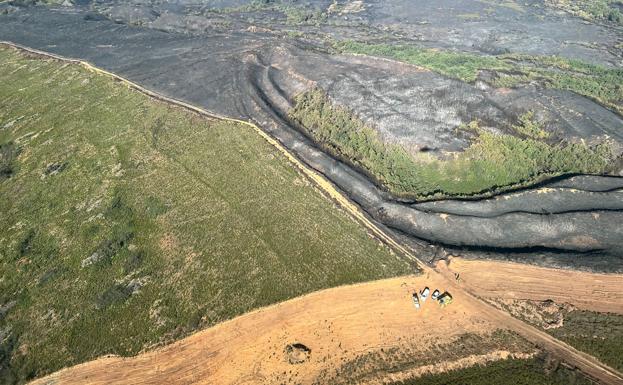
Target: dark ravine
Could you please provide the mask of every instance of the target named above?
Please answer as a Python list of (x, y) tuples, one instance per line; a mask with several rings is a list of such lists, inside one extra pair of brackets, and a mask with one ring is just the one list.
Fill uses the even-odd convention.
[[(610, 271), (623, 271), (623, 190), (623, 177), (575, 176), (541, 184), (538, 188), (502, 194), (492, 198), (468, 201), (450, 200), (411, 204), (399, 202), (360, 173), (325, 153), (284, 119), (294, 95), (312, 86), (319, 85), (327, 89), (347, 72), (361, 78), (370, 78), (380, 71), (391, 69), (405, 76), (421, 76), (412, 69), (361, 57), (356, 60), (303, 50), (287, 41), (276, 41), (265, 36), (251, 33), (214, 34), (207, 36), (190, 36), (118, 24), (106, 19), (86, 18), (85, 12), (75, 8), (54, 10), (36, 7), (23, 9), (2, 17), (0, 24), (0, 39), (61, 55), (85, 60), (163, 94), (221, 114), (253, 121), (278, 140), (309, 166), (322, 173), (378, 222), (405, 235), (459, 251), (465, 248), (470, 253), (481, 248), (489, 257), (524, 259), (533, 263), (535, 254), (544, 254), (553, 259), (551, 265)], [(593, 263), (592, 258), (605, 262)]]

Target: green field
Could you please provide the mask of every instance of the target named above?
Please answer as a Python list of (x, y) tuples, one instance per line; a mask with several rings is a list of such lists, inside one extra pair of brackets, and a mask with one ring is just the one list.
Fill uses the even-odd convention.
[(285, 158), (248, 126), (208, 119), (153, 100), (105, 76), (92, 73), (79, 66), (27, 56), (11, 49), (0, 48), (0, 273), (0, 383), (16, 383), (105, 354), (134, 355), (147, 346), (164, 343), (256, 308), (323, 288), (410, 273), (414, 269), (371, 236), (305, 179)]
[(493, 192), (512, 186), (529, 184), (547, 177), (569, 173), (584, 173), (597, 174), (602, 173), (609, 168), (611, 152), (607, 145), (600, 145), (590, 148), (583, 144), (549, 144), (542, 141), (548, 135), (530, 119), (530, 115), (523, 116), (519, 125), (515, 127), (516, 135), (498, 135), (479, 129), (477, 121), (461, 129), (474, 131), (476, 139), (466, 150), (447, 160), (438, 160), (426, 155), (418, 157), (408, 153), (402, 147), (382, 142), (374, 129), (368, 127), (350, 111), (345, 108), (333, 105), (321, 89), (314, 89), (298, 95), (289, 117), (301, 126), (328, 151), (364, 170), (393, 193), (400, 196), (421, 199), (436, 197), (466, 196)]

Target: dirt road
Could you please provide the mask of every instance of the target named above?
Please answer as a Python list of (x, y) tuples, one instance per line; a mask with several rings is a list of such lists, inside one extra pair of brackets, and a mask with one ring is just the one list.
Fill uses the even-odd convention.
[[(130, 358), (103, 358), (63, 370), (36, 382), (36, 384), (121, 384), (164, 383), (187, 384), (303, 383), (308, 384), (320, 381), (323, 373), (330, 375), (344, 363), (364, 354), (394, 347), (408, 348), (412, 351), (426, 351), (433, 345), (469, 332), (485, 336), (497, 327), (473, 307), (463, 294), (457, 292), (455, 303), (444, 309), (430, 300), (417, 311), (412, 303), (411, 292), (426, 285), (443, 288), (444, 279), (422, 276), (410, 276), (324, 290), (252, 312), (215, 326), (165, 347)], [(300, 342), (312, 350), (308, 361), (297, 365), (288, 363), (284, 350), (287, 345)], [(493, 352), (500, 359), (505, 355)], [(469, 365), (480, 363), (472, 359)]]
[[(497, 328), (508, 328), (607, 384), (622, 383), (617, 373), (599, 363), (593, 358), (572, 348), (548, 335), (482, 302), (460, 288), (472, 279), (454, 282), (454, 270), (440, 265), (441, 274), (435, 273), (391, 279), (324, 290), (255, 311), (197, 333), (178, 342), (130, 358), (106, 357), (65, 369), (39, 380), (33, 384), (140, 384), (155, 383), (200, 384), (316, 383), (337, 372), (343, 364), (371, 353), (398, 348), (414, 353), (427, 351), (440, 342), (448, 342), (465, 333), (473, 333), (484, 337)], [(456, 300), (444, 310), (430, 300), (418, 311), (411, 302), (411, 293), (425, 286), (451, 290)], [(508, 357), (507, 351), (493, 351), (486, 354), (444, 363), (443, 367), (456, 369)], [(288, 362), (285, 346), (299, 342), (312, 350), (306, 363), (293, 365)], [(390, 377), (379, 377), (366, 383), (381, 383), (388, 379), (404, 379), (411, 375), (435, 372), (439, 365), (420, 365), (406, 371), (393, 373)], [(557, 269), (537, 269), (530, 275), (536, 279), (545, 279)], [(463, 273), (471, 263), (455, 261)]]
[[(261, 339), (262, 329), (280, 320), (284, 328), (299, 319), (330, 309), (339, 310), (334, 315), (335, 319), (352, 316), (356, 319), (359, 315), (351, 305), (361, 294), (332, 296), (330, 300), (320, 301), (321, 307), (314, 306), (314, 299), (298, 310), (285, 307), (288, 312), (268, 316), (267, 321), (251, 318), (268, 310), (264, 309), (246, 315), (199, 333), (163, 349), (143, 354), (131, 359), (105, 358), (60, 371), (35, 383), (81, 383), (123, 383), (130, 384), (159, 382), (192, 383), (248, 383), (265, 382), (264, 369), (271, 366), (264, 361), (274, 360), (275, 368), (283, 369), (283, 357), (275, 357), (275, 350), (263, 350), (262, 345), (273, 343), (277, 335), (266, 335), (267, 339)], [(351, 201), (322, 175), (309, 167), (293, 155), (279, 142), (251, 123), (224, 117), (156, 93), (126, 79), (95, 67), (83, 61), (69, 60), (89, 69), (114, 78), (130, 87), (153, 97), (191, 110), (204, 115), (248, 124), (279, 151), (285, 154), (292, 163), (375, 235), (408, 258), (418, 263), (426, 278), (427, 285), (450, 289), (456, 299), (452, 312), (468, 309), (459, 318), (459, 313), (455, 313), (458, 322), (461, 317), (469, 318), (477, 314), (480, 320), (492, 326), (502, 326), (514, 331), (530, 341), (551, 352), (595, 379), (607, 384), (623, 384), (623, 375), (601, 363), (594, 358), (578, 351), (545, 333), (520, 321), (482, 301), (472, 291), (456, 282), (446, 274), (440, 273), (421, 262), (412, 253), (379, 227)], [(365, 323), (343, 324), (343, 333), (370, 345), (366, 339), (376, 335), (377, 341), (389, 341), (422, 326), (409, 317), (403, 318), (398, 317), (396, 323), (369, 326)], [(374, 301), (357, 304), (372, 311), (377, 302), (388, 305), (400, 299), (399, 307), (378, 309), (376, 318), (383, 319), (389, 314), (404, 312), (406, 290), (400, 298), (397, 291), (388, 297), (382, 297), (385, 288), (377, 287), (369, 294), (379, 296)], [(305, 375), (289, 368), (283, 371), (283, 376), (295, 375), (294, 381), (304, 383)], [(64, 58), (8, 43), (2, 43), (60, 60)], [(281, 344), (288, 339), (298, 338), (295, 334), (282, 334)], [(249, 344), (236, 344), (232, 336), (243, 339)], [(228, 333), (219, 330), (233, 324), (232, 331)], [(278, 309), (286, 305), (279, 304), (266, 309)], [(313, 298), (321, 294), (315, 293), (303, 298)], [(322, 358), (334, 360), (333, 356), (321, 356)], [(239, 324), (241, 318), (247, 322)], [(355, 344), (350, 349), (357, 349)], [(249, 368), (254, 368), (249, 375)]]
[[(468, 295), (470, 302), (478, 303), (478, 309), (482, 314), (514, 331), (523, 337), (557, 356), (564, 361), (576, 367), (587, 375), (604, 384), (623, 384), (623, 375), (614, 369), (600, 362), (595, 358), (574, 348), (542, 331), (525, 323), (511, 316), (505, 312), (497, 309), (478, 298), (478, 290), (473, 290), (467, 285), (463, 285), (460, 279), (456, 280), (453, 271), (443, 262), (437, 265), (437, 271), (446, 278), (455, 291), (462, 291)], [(528, 269), (538, 282), (554, 278), (550, 275), (558, 271), (555, 269), (545, 269), (541, 271), (541, 275), (534, 274), (535, 270)], [(481, 276), (487, 276), (487, 270), (480, 272)], [(523, 278), (516, 272), (518, 282)], [(505, 268), (512, 269), (517, 266), (512, 265)], [(541, 289), (536, 290), (542, 295)], [(586, 283), (586, 278), (580, 281)], [(559, 293), (558, 288), (554, 294)]]

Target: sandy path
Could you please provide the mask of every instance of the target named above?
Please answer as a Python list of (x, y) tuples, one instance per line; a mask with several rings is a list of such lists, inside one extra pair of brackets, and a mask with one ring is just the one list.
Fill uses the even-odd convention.
[[(501, 327), (512, 330), (607, 384), (623, 384), (619, 374), (585, 353), (579, 352), (551, 336), (484, 303), (472, 296), (470, 282), (476, 282), (474, 277), (487, 277), (490, 271), (513, 271), (518, 278), (507, 283), (512, 287), (526, 281), (526, 291), (532, 294), (530, 280), (553, 280), (554, 295), (565, 295), (565, 288), (557, 288), (557, 275), (565, 273), (557, 270), (496, 262), (474, 262), (453, 258), (449, 268), (444, 262), (438, 265), (439, 274), (431, 271), (421, 276), (410, 276), (324, 290), (252, 312), (197, 333), (173, 344), (130, 358), (106, 357), (65, 369), (34, 382), (38, 384), (143, 384), (151, 383), (200, 384), (244, 384), (313, 383), (321, 373), (335, 373), (341, 364), (366, 353), (394, 347), (411, 347), (426, 352), (433, 343), (448, 341), (463, 333), (485, 333)], [(453, 304), (443, 309), (430, 300), (419, 311), (413, 307), (410, 294), (425, 285), (451, 291), (455, 299)], [(311, 358), (303, 364), (293, 365), (287, 362), (283, 347), (294, 342), (302, 343), (311, 349)], [(545, 286), (535, 294), (545, 299), (552, 297)], [(578, 272), (583, 283), (594, 278)], [(454, 271), (460, 272), (461, 280), (454, 280)], [(484, 287), (497, 280), (484, 280)], [(483, 362), (491, 359), (484, 355)], [(519, 274), (525, 270), (531, 274)], [(412, 374), (420, 374), (417, 368)]]
[(461, 258), (452, 258), (447, 267), (443, 261), (438, 266), (438, 271), (445, 272), (447, 276), (459, 272), (460, 282), (477, 296), (510, 299), (553, 300), (559, 303), (569, 303), (580, 309), (601, 312), (610, 312), (623, 314), (623, 275), (611, 274), (597, 274), (566, 270), (537, 267), (523, 264), (491, 261), (474, 261)]
[[(197, 384), (294, 383), (312, 383), (320, 373), (328, 368), (337, 368), (340, 363), (363, 353), (406, 344), (426, 351), (433, 342), (446, 341), (465, 332), (486, 333), (494, 329), (494, 325), (472, 307), (462, 294), (456, 293), (454, 304), (443, 309), (429, 299), (419, 311), (414, 308), (411, 298), (412, 291), (425, 285), (437, 287), (445, 281), (423, 276), (411, 276), (325, 290), (252, 312), (198, 333), (165, 347), (131, 358), (107, 357), (63, 370), (35, 383), (92, 384), (130, 384), (153, 383)], [(294, 365), (285, 360), (284, 347), (293, 342), (301, 342), (311, 349), (311, 357), (306, 363)]]

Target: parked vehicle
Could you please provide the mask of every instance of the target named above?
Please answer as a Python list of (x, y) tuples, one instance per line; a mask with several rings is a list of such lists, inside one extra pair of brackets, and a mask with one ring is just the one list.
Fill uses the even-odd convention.
[(425, 302), (429, 295), (430, 291), (431, 290), (427, 287), (426, 287), (420, 292), (421, 302), (423, 303)]
[(417, 293), (413, 293), (412, 296), (412, 298), (415, 308), (418, 309), (420, 308), (420, 304)]
[(452, 303), (453, 301), (451, 294), (446, 291), (440, 296), (439, 297), (439, 302), (442, 307), (444, 307)]
[(438, 300), (439, 297), (441, 293), (440, 292), (438, 289), (435, 289), (431, 296), (432, 300)]

